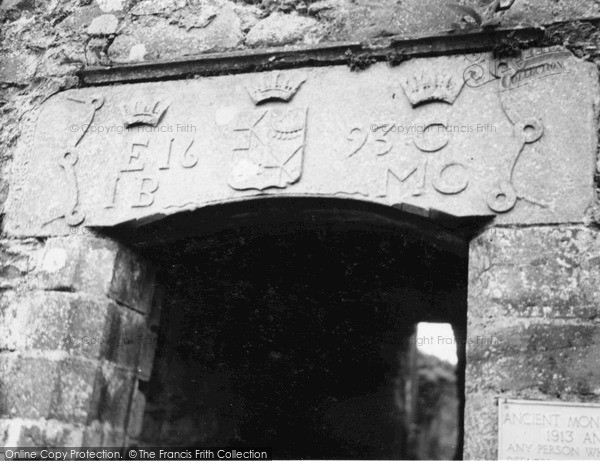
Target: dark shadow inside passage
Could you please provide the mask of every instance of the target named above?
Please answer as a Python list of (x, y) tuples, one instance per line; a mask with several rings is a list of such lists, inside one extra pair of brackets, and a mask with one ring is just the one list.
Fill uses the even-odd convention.
[[(136, 230), (147, 239), (137, 239), (137, 250), (153, 261), (165, 291), (153, 377), (143, 388), (147, 401), (141, 444), (183, 446), (272, 446), (275, 458), (352, 458), (371, 459), (414, 458), (418, 409), (418, 377), (414, 346), (415, 325), (421, 321), (450, 322), (460, 335), (465, 326), (467, 260), (464, 234), (418, 220), (340, 207), (295, 204), (286, 206), (279, 203), (269, 208), (240, 216), (220, 214), (220, 224), (194, 235), (194, 220), (201, 229), (208, 219), (191, 213), (186, 220)], [(458, 393), (462, 393), (460, 377), (463, 361), (458, 370)]]

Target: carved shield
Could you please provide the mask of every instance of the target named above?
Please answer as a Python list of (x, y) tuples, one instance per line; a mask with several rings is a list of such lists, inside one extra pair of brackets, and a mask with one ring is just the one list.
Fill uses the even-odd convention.
[(232, 188), (239, 190), (253, 189), (262, 190), (269, 188), (284, 188), (300, 179), (302, 172), (303, 154), (305, 139), (307, 108), (303, 107), (295, 108), (285, 108), (258, 109), (241, 114), (237, 119), (234, 129), (238, 136), (238, 145), (234, 148), (232, 169), (230, 174), (229, 183)]

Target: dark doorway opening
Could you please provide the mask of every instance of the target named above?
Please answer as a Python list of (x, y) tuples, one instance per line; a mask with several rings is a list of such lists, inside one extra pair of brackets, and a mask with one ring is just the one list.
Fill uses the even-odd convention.
[[(222, 224), (196, 236), (191, 229), (196, 221), (200, 228), (208, 219), (189, 216), (182, 234), (178, 223), (140, 231), (151, 243), (138, 248), (156, 263), (165, 292), (154, 371), (144, 390), (147, 400), (144, 427), (140, 443), (150, 445), (272, 447), (275, 458), (413, 459), (419, 454), (416, 444), (418, 385), (414, 348), (415, 325), (421, 321), (450, 322), (461, 335), (464, 331), (466, 312), (466, 245), (454, 245), (462, 240), (417, 220), (385, 216), (374, 220), (373, 215), (326, 206), (299, 206), (284, 205), (277, 213), (250, 213), (252, 219), (233, 219), (231, 213), (219, 216)], [(458, 393), (462, 392), (461, 379), (458, 375)]]

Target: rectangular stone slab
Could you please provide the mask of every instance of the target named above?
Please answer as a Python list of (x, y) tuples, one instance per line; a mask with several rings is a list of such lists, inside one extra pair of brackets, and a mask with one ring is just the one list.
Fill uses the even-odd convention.
[(600, 458), (600, 404), (569, 402), (502, 400), (499, 404), (499, 420), (498, 459), (554, 459), (583, 460)]
[(428, 216), (439, 213), (455, 216), (495, 216), (500, 223), (544, 223), (581, 222), (594, 197), (594, 183), (596, 139), (597, 79), (595, 67), (561, 50), (530, 50), (520, 58), (499, 61), (488, 54), (408, 60), (395, 68), (382, 62), (359, 72), (344, 66), (308, 68), (175, 81), (86, 88), (66, 91), (47, 100), (22, 136), (15, 157), (6, 214), (6, 231), (14, 235), (40, 236), (70, 233), (77, 226), (108, 226), (145, 223), (170, 214), (214, 204), (272, 196), (317, 196), (375, 202)]

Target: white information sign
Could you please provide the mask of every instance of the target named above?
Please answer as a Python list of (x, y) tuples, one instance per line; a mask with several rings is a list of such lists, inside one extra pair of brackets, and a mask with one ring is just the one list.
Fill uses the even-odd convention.
[(499, 418), (498, 459), (529, 460), (581, 460), (600, 459), (600, 404), (583, 403), (510, 400), (499, 400)]

